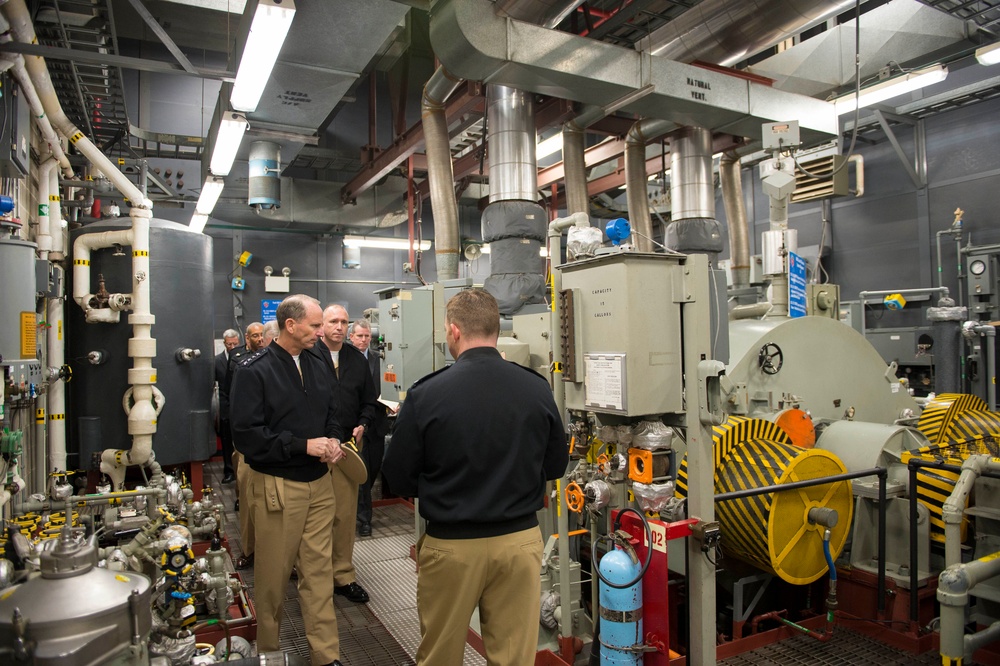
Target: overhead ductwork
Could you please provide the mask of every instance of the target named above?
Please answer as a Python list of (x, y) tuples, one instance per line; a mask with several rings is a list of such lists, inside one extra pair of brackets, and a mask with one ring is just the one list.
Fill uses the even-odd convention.
[(458, 275), (459, 251), (459, 225), (457, 201), (454, 188), (454, 171), (451, 157), (448, 126), (445, 110), (445, 102), (463, 81), (453, 76), (443, 67), (439, 67), (425, 85), (422, 98), (421, 116), (424, 131), (432, 214), (434, 218), (435, 255), (438, 280), (456, 279)]
[(626, 193), (630, 222), (637, 235), (633, 245), (640, 251), (649, 252), (653, 250), (652, 243), (653, 232), (649, 207), (646, 168), (646, 149), (647, 143), (674, 128), (674, 124), (668, 121), (655, 119), (644, 119), (635, 123), (630, 129), (626, 137), (625, 148)]
[(715, 194), (712, 164), (712, 139), (710, 131), (700, 127), (684, 127), (670, 134), (671, 154), (671, 221), (666, 230), (666, 245), (670, 248), (682, 252), (716, 254), (722, 250), (722, 243), (719, 223), (715, 218)]
[(680, 62), (703, 61), (729, 67), (750, 56), (774, 45), (791, 35), (816, 25), (854, 5), (854, 0), (746, 0), (735, 2), (731, 0), (704, 0), (680, 16), (654, 31), (635, 45), (637, 50)]
[(741, 136), (760, 137), (762, 123), (798, 120), (804, 142), (827, 140), (838, 133), (837, 119), (831, 103), (780, 91), (757, 82), (561, 32), (494, 15), (490, 0), (442, 0), (435, 5), (430, 24), (431, 39), (436, 55), (454, 76), (475, 80), (486, 80), (523, 90), (607, 108), (626, 100), (619, 108), (645, 117), (668, 120), (680, 126), (701, 126), (713, 132), (725, 132)]
[(726, 151), (721, 158), (719, 170), (722, 195), (728, 225), (732, 279), (734, 290), (749, 287), (750, 261), (749, 238), (749, 226), (744, 202), (741, 172), (741, 156), (760, 149), (760, 143), (754, 142), (741, 148)]
[(496, 0), (495, 11), (497, 15), (532, 23), (547, 28), (554, 28), (585, 0)]

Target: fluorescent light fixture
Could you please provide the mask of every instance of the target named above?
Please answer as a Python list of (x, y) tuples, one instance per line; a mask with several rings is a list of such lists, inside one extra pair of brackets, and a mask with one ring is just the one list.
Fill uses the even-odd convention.
[(260, 0), (255, 12), (246, 44), (244, 48), (231, 94), (230, 102), (233, 108), (239, 111), (252, 112), (256, 109), (294, 17), (295, 7), (292, 0)]
[(225, 176), (229, 174), (241, 144), (244, 134), (247, 129), (247, 119), (242, 113), (232, 112), (227, 112), (223, 116), (215, 141), (209, 168), (212, 174), (216, 176)]
[[(936, 65), (912, 71), (861, 90), (858, 107), (863, 108), (898, 96), (944, 80), (948, 74), (947, 68), (942, 65)], [(833, 99), (838, 116), (853, 112), (855, 108), (855, 95), (853, 92), (847, 95)]]
[(563, 137), (561, 131), (552, 136), (536, 144), (536, 160), (540, 160), (561, 151), (563, 146)]
[(211, 214), (224, 188), (224, 182), (222, 179), (209, 176), (204, 183), (199, 199), (196, 205), (196, 213), (207, 216)]
[(203, 232), (209, 218), (209, 215), (199, 214), (201, 213), (194, 213), (189, 224), (192, 231), (199, 233)]
[[(539, 249), (539, 256), (544, 258), (548, 258), (548, 248), (542, 245)], [(483, 244), (479, 246), (483, 254), (490, 254), (491, 250), (489, 244)]]
[(975, 56), (978, 62), (983, 65), (992, 65), (1000, 63), (1000, 41), (992, 44), (981, 47), (975, 51)]
[[(361, 247), (400, 250), (409, 250), (409, 240), (404, 238), (369, 237), (359, 236), (345, 235), (343, 241), (344, 247), (352, 247), (363, 248)], [(430, 249), (432, 244), (431, 240), (422, 240), (414, 244), (414, 250), (426, 251)]]

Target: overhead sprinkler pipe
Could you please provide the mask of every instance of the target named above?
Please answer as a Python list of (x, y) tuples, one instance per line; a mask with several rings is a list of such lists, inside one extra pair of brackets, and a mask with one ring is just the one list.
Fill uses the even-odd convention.
[(431, 203), (434, 219), (435, 254), (438, 280), (458, 279), (459, 254), (460, 248), (458, 207), (454, 189), (454, 170), (451, 156), (445, 104), (449, 96), (456, 90), (463, 80), (453, 76), (440, 66), (428, 81), (423, 90), (421, 112), (424, 135)]

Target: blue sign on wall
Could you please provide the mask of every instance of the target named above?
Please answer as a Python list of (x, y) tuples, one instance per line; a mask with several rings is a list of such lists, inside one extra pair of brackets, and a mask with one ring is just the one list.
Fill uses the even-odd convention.
[(788, 256), (789, 290), (789, 316), (793, 318), (806, 316), (806, 260), (795, 253), (790, 252)]
[(273, 320), (276, 320), (276, 314), (278, 306), (282, 301), (282, 299), (262, 299), (261, 304), (261, 323), (266, 323)]

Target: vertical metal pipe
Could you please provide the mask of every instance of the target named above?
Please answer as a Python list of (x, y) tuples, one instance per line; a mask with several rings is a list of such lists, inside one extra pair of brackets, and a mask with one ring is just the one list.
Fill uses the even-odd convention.
[(425, 85), (422, 98), (422, 122), (425, 138), (425, 147), (428, 166), (428, 176), (434, 222), (435, 253), (438, 280), (454, 279), (458, 278), (459, 250), (459, 224), (458, 207), (454, 189), (454, 171), (451, 157), (447, 119), (445, 113), (445, 102), (463, 80), (450, 75), (443, 67), (439, 67)]
[(519, 200), (537, 202), (537, 170), (535, 154), (536, 142), (533, 103), (530, 94), (507, 86), (491, 84), (488, 89), (489, 106), (487, 112), (488, 138), (490, 169), (490, 202)]
[(910, 586), (910, 620), (914, 623), (919, 622), (918, 591), (918, 531), (917, 527), (918, 523), (917, 482), (917, 467), (911, 460), (908, 464), (909, 482), (909, 546), (910, 550), (909, 559), (910, 570), (909, 574)]
[(679, 220), (694, 218), (715, 219), (714, 183), (712, 169), (712, 140), (710, 131), (700, 127), (684, 127), (670, 134), (671, 152), (671, 190), (672, 220)]
[(584, 136), (584, 131), (571, 122), (563, 126), (563, 162), (565, 177), (566, 208), (568, 214), (581, 213), (589, 213), (589, 198), (587, 189)]
[(878, 494), (879, 500), (878, 513), (879, 517), (878, 528), (878, 568), (877, 587), (878, 611), (880, 618), (885, 610), (885, 585), (886, 563), (886, 540), (887, 536), (886, 525), (886, 492), (887, 472), (886, 468), (880, 468), (878, 476), (879, 487)]
[(720, 161), (720, 176), (724, 206), (728, 223), (731, 265), (734, 289), (746, 288), (749, 284), (750, 260), (748, 224), (743, 194), (740, 159), (739, 155), (732, 151), (725, 153)]
[(650, 252), (653, 248), (651, 240), (653, 236), (652, 222), (649, 210), (646, 165), (646, 143), (669, 131), (675, 124), (668, 121), (648, 118), (637, 121), (628, 131), (625, 142), (625, 158), (626, 192), (630, 222), (638, 237), (634, 240), (633, 244), (639, 251)]

